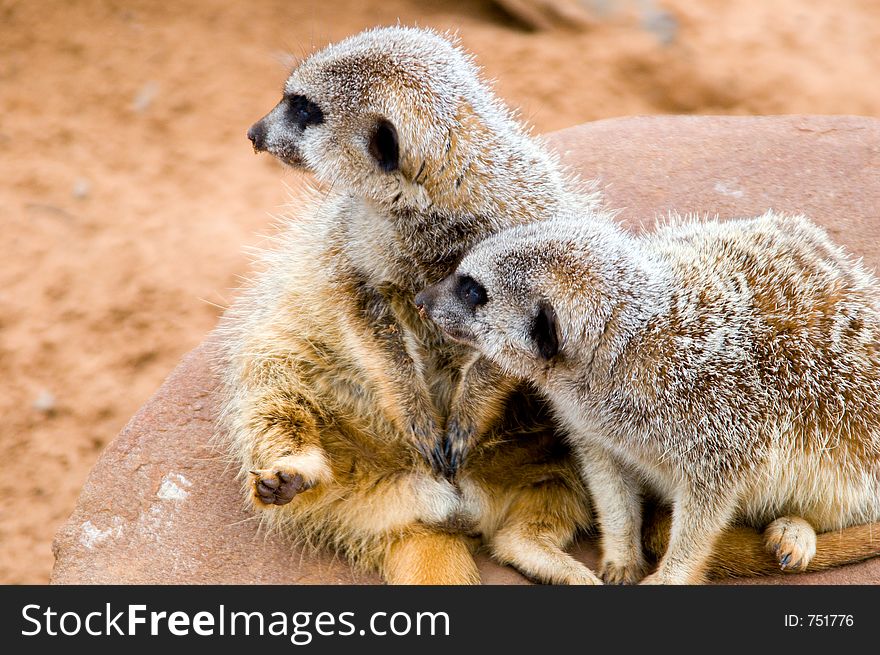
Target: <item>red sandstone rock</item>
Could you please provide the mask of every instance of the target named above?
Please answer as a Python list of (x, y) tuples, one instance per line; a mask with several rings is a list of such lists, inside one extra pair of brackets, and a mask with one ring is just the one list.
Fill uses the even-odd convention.
[[(345, 563), (328, 554), (304, 554), (276, 538), (257, 534), (257, 523), (243, 505), (233, 470), (211, 445), (217, 406), (216, 381), (208, 368), (205, 345), (189, 354), (98, 460), (83, 489), (74, 513), (56, 536), (52, 583), (376, 583), (377, 575), (355, 575)], [(754, 215), (769, 210), (807, 214), (873, 267), (880, 268), (880, 120), (852, 117), (645, 117), (602, 121), (555, 133), (547, 139), (585, 179), (597, 178), (610, 207), (621, 208), (620, 218), (631, 226), (652, 227), (654, 219), (671, 211), (728, 217)], [(741, 582), (785, 583), (880, 584), (879, 559), (825, 573), (757, 578)], [(525, 583), (515, 571), (497, 566), (483, 557), (480, 561), (485, 583)], [(578, 544), (575, 554), (591, 564), (596, 560), (591, 543)]]

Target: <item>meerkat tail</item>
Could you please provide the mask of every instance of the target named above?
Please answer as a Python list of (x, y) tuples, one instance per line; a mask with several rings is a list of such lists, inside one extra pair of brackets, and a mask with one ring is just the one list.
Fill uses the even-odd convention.
[(398, 538), (389, 545), (382, 566), (383, 575), (388, 584), (397, 585), (471, 585), (480, 583), (480, 575), (472, 555), (473, 547), (472, 540), (460, 535), (438, 532), (415, 532)]
[(781, 568), (779, 560), (765, 548), (765, 535), (757, 530), (746, 527), (733, 527), (724, 531), (718, 540), (706, 572), (710, 579), (778, 574), (782, 572), (817, 572), (855, 563), (880, 555), (880, 522), (849, 527), (838, 531), (816, 534), (816, 553), (805, 568), (798, 570)]
[(841, 530), (822, 533), (817, 534), (816, 554), (808, 566), (806, 571), (815, 571), (822, 570), (845, 564), (859, 562), (880, 555), (880, 521), (846, 528)]
[[(704, 573), (708, 579), (716, 579), (769, 575), (785, 572), (778, 560), (765, 547), (765, 533), (746, 526), (732, 526), (722, 532), (715, 544), (711, 558)], [(848, 527), (835, 531), (816, 534), (816, 552), (807, 566), (796, 572), (817, 572), (863, 561), (880, 555), (880, 522)], [(671, 523), (671, 514), (666, 511), (657, 510), (651, 519), (646, 521), (643, 540), (646, 551), (651, 557), (659, 559), (665, 551), (668, 543)]]

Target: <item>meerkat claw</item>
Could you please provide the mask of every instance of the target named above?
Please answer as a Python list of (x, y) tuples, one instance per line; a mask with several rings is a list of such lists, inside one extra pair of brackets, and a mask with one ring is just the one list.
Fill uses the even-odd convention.
[(463, 458), (461, 449), (455, 447), (455, 443), (448, 437), (444, 440), (444, 456), (447, 462), (447, 472), (449, 477), (454, 477), (457, 473)]
[(437, 475), (444, 475), (446, 470), (446, 463), (441, 444), (437, 444), (432, 447), (420, 442), (416, 444), (416, 449), (424, 461), (429, 464), (433, 473)]
[(457, 447), (455, 443), (450, 443), (447, 453), (447, 457), (449, 464), (450, 475), (453, 477), (457, 475), (458, 471), (463, 465), (467, 456), (467, 449), (459, 446)]
[(779, 517), (766, 528), (764, 535), (766, 550), (777, 560), (781, 571), (805, 571), (816, 552), (816, 534), (812, 526), (801, 517)]
[(448, 457), (448, 450), (445, 441), (436, 445), (432, 451), (433, 459), (433, 464), (437, 467), (435, 471), (447, 478), (451, 477), (454, 473), (452, 469), (451, 463)]
[(457, 421), (452, 421), (448, 427), (446, 435), (444, 437), (444, 455), (445, 459), (448, 463), (448, 468), (450, 475), (454, 477), (460, 467), (466, 458), (470, 442), (470, 436), (467, 432), (463, 431)]
[(413, 443), (417, 451), (421, 456), (430, 466), (433, 472), (437, 475), (445, 475), (448, 467), (447, 460), (444, 453), (442, 438), (434, 437), (436, 430), (425, 429), (415, 424), (411, 428)]
[(599, 576), (605, 585), (623, 585), (636, 584), (644, 577), (645, 569), (644, 564), (640, 562), (636, 562), (629, 564), (617, 564), (610, 562), (606, 562), (601, 568), (599, 572)]

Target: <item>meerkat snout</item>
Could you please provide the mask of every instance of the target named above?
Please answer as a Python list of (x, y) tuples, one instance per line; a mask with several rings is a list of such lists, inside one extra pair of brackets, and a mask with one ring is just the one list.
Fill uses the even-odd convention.
[(471, 343), (474, 339), (474, 334), (470, 327), (473, 323), (475, 311), (487, 302), (486, 289), (476, 280), (467, 274), (452, 274), (440, 282), (426, 288), (416, 295), (415, 302), (421, 314), (434, 322), (452, 339), (460, 342)]
[(281, 101), (267, 114), (248, 129), (247, 136), (256, 152), (268, 152), (287, 164), (296, 167), (305, 166), (302, 150), (307, 129), (321, 125), (325, 122), (324, 113), (319, 105), (303, 95), (295, 94), (285, 94)]
[[(540, 299), (530, 310), (491, 302), (486, 287), (473, 276), (459, 271), (440, 282), (425, 289), (416, 296), (416, 303), (422, 315), (432, 321), (454, 340), (466, 343), (488, 353), (504, 351), (509, 359), (505, 361), (512, 373), (516, 367), (508, 364), (515, 359), (527, 366), (540, 366), (556, 359), (561, 349), (559, 323), (555, 309), (549, 302)], [(496, 290), (504, 286), (503, 282), (486, 278), (489, 285)], [(491, 329), (485, 329), (486, 316), (490, 317)], [(524, 321), (519, 320), (519, 313), (530, 317)]]
[(436, 301), (439, 297), (444, 299), (444, 292), (453, 285), (452, 278), (455, 276), (450, 276), (440, 282), (425, 288), (415, 296), (414, 302), (419, 311), (420, 316), (431, 320), (438, 324), (441, 328), (445, 328), (441, 318), (444, 312), (438, 310)]
[(261, 152), (265, 150), (266, 129), (262, 121), (258, 121), (249, 128), (247, 132), (247, 137), (251, 142), (255, 152)]

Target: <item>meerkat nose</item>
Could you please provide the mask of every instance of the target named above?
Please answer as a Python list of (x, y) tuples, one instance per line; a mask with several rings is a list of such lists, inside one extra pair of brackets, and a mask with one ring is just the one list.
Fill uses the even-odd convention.
[(422, 315), (426, 310), (430, 310), (433, 298), (429, 287), (416, 295), (414, 302)]
[(257, 152), (265, 150), (265, 144), (266, 132), (265, 127), (262, 121), (259, 121), (250, 127), (247, 133), (247, 137), (251, 141), (255, 151)]

